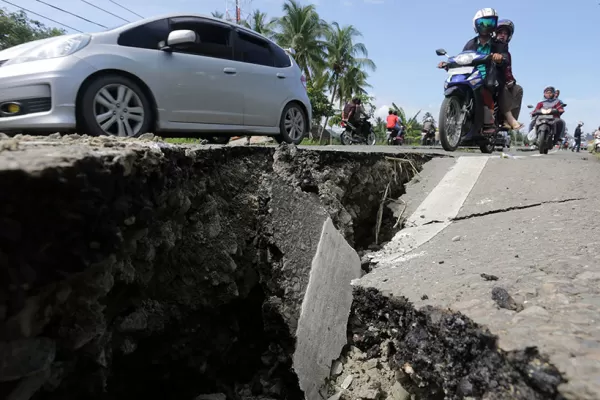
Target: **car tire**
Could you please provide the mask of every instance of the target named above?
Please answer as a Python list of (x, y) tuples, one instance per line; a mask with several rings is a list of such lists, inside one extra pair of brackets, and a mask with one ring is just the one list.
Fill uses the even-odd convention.
[(297, 145), (301, 143), (308, 131), (308, 119), (302, 107), (297, 103), (289, 103), (284, 109), (281, 116), (279, 126), (280, 130), (280, 134), (275, 138), (278, 143), (284, 142)]
[[(137, 137), (147, 132), (151, 127), (154, 116), (154, 111), (150, 101), (138, 84), (131, 79), (120, 75), (105, 75), (95, 79), (85, 87), (78, 106), (78, 125), (81, 133), (85, 133), (94, 136), (108, 136), (106, 135), (129, 137)], [(120, 95), (124, 97), (121, 102), (117, 99)], [(106, 97), (107, 91), (111, 98)], [(124, 105), (122, 101), (128, 102)], [(108, 115), (112, 112), (112, 116)]]

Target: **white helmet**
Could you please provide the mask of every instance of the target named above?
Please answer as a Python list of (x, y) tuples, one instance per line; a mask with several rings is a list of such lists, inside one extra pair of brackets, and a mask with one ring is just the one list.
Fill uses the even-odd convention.
[(496, 10), (492, 8), (483, 8), (478, 11), (473, 18), (473, 27), (475, 32), (479, 34), (491, 34), (496, 31), (498, 20), (498, 14)]

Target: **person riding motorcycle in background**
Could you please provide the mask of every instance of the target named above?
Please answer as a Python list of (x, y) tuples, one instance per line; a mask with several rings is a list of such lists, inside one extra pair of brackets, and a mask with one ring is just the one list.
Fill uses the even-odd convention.
[(433, 142), (435, 142), (435, 125), (434, 121), (432, 117), (429, 117), (424, 120), (423, 124), (422, 131), (426, 133), (422, 138), (422, 143), (424, 146), (427, 139), (427, 137), (433, 135)]
[[(505, 117), (505, 121), (504, 126), (509, 129), (519, 130), (525, 125), (517, 121), (520, 113), (521, 106), (523, 95), (523, 88), (517, 84), (512, 72), (512, 58), (509, 51), (507, 61), (504, 71), (505, 73), (506, 84), (504, 89), (499, 96), (500, 110)], [(498, 20), (498, 25), (496, 29), (496, 36), (498, 40), (504, 43), (509, 44), (514, 34), (515, 27), (513, 22), (507, 19)]]
[[(479, 53), (491, 55), (493, 62), (499, 65), (500, 70), (497, 76), (500, 94), (504, 89), (505, 79), (504, 67), (508, 58), (508, 45), (495, 39), (492, 35), (495, 31), (498, 23), (498, 15), (495, 9), (491, 8), (485, 8), (478, 11), (473, 18), (473, 27), (478, 36), (468, 41), (462, 51), (475, 51)], [(494, 107), (494, 102), (491, 90), (486, 85), (482, 89), (482, 93), (484, 105), (484, 133), (491, 133), (495, 132)], [(483, 80), (487, 75), (487, 69), (486, 65), (479, 65), (478, 68)], [(447, 62), (440, 62), (437, 68), (447, 68)]]
[(394, 110), (390, 109), (386, 118), (387, 126), (387, 130), (392, 130), (393, 136), (394, 137), (396, 137), (400, 131), (400, 128), (399, 119), (398, 115), (394, 113)]
[[(545, 107), (549, 107), (553, 109), (557, 109), (560, 115), (555, 115), (553, 116), (558, 119), (554, 125), (555, 132), (554, 133), (554, 143), (559, 142), (560, 144), (560, 136), (564, 130), (564, 121), (560, 117), (564, 112), (563, 103), (559, 100), (555, 98), (556, 94), (555, 88), (551, 86), (544, 88), (544, 100), (538, 103), (532, 113), (538, 111)], [(533, 119), (532, 123), (535, 123), (536, 118)]]
[(361, 103), (361, 99), (357, 98), (353, 98), (351, 102), (346, 104), (343, 111), (342, 116), (342, 121), (348, 123), (349, 127), (355, 132), (363, 134), (363, 126), (362, 122), (360, 118), (367, 115), (362, 108)]

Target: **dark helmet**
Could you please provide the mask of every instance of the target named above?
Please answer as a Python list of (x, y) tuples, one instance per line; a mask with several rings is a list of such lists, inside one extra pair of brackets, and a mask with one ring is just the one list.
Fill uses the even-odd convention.
[(361, 104), (361, 99), (359, 98), (355, 98), (351, 101), (355, 104)]
[(394, 115), (398, 115), (398, 111), (396, 110), (394, 110), (393, 113)]
[(556, 90), (553, 86), (549, 86), (545, 88), (543, 92), (544, 93), (548, 91), (549, 91), (554, 95), (556, 94)]
[(511, 41), (512, 37), (514, 34), (515, 27), (514, 23), (510, 20), (506, 19), (503, 19), (499, 20), (497, 25), (496, 32), (497, 32), (502, 29), (507, 29), (508, 31), (507, 44)]

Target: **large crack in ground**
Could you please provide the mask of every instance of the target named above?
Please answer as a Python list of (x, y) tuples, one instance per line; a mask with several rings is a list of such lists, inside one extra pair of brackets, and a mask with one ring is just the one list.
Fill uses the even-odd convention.
[[(211, 149), (168, 145), (154, 140), (131, 141), (108, 138), (82, 138), (75, 135), (38, 140), (19, 138), (2, 141), (0, 159), (0, 356), (0, 397), (14, 400), (45, 399), (126, 399), (151, 397), (206, 400), (305, 399), (293, 367), (299, 316), (322, 226), (316, 216), (329, 217), (337, 229), (360, 254), (377, 249), (402, 227), (392, 207), (407, 183), (430, 157), (414, 154), (391, 158), (378, 154), (298, 150), (293, 147), (219, 147)], [(406, 299), (388, 299), (375, 291), (356, 288), (348, 325), (348, 345), (334, 366), (331, 381), (319, 395), (351, 399), (407, 399), (409, 390), (416, 399), (460, 398), (515, 399), (554, 398), (561, 376), (533, 349), (507, 355), (498, 350), (495, 337), (460, 314), (429, 308), (417, 311)]]
[[(480, 217), (495, 214), (508, 212), (538, 207), (548, 204), (560, 204), (569, 202), (586, 200), (586, 198), (566, 198), (568, 199), (552, 200), (539, 202), (523, 205), (514, 206), (491, 210), (479, 213), (474, 213), (458, 217), (452, 218), (452, 221), (457, 221)], [(429, 223), (442, 223), (442, 221), (432, 221)]]

